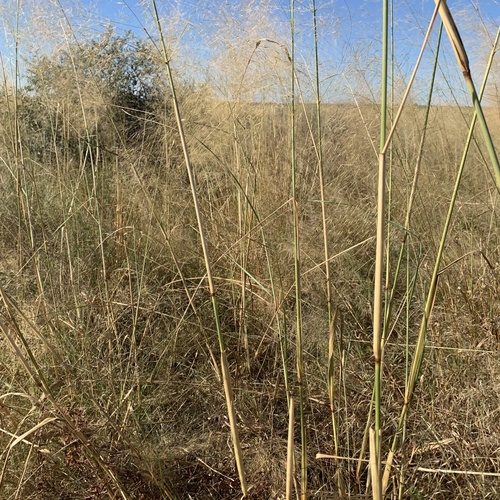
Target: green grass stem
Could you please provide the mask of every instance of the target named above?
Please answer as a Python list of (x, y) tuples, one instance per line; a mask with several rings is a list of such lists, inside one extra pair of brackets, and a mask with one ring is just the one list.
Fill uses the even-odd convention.
[(232, 383), (228, 365), (225, 344), (222, 332), (215, 288), (213, 278), (204, 222), (198, 198), (197, 188), (186, 139), (175, 87), (166, 45), (155, 0), (152, 0), (154, 15), (156, 22), (169, 83), (172, 95), (172, 102), (181, 143), (193, 200), (204, 258), (206, 273), (212, 305), (221, 358), (221, 370), (223, 382), (234, 453), (243, 496), (247, 495), (247, 484), (238, 429), (237, 425), (233, 399)]
[[(441, 263), (455, 206), (466, 161), (472, 140), (478, 116), (475, 112), (470, 125), (464, 149), (457, 173), (455, 183), (442, 233), (430, 283), (423, 315), (406, 387), (404, 401), (396, 433), (395, 433), (384, 471), (383, 486), (384, 492), (388, 485), (392, 464), (399, 437), (405, 423), (420, 371), (424, 354), (428, 324), (434, 304), (440, 271)], [(490, 72), (500, 36), (500, 28), (499, 28), (489, 57), (478, 100), (482, 98)]]
[(295, 296), (296, 322), (296, 349), (297, 377), (299, 396), (299, 403), (301, 446), (301, 460), (300, 493), (302, 500), (306, 500), (307, 496), (307, 437), (305, 417), (305, 378), (303, 354), (302, 323), (302, 303), (300, 249), (299, 205), (297, 193), (296, 150), (296, 123), (295, 84), (296, 80), (295, 67), (295, 0), (291, 0), (290, 13), (291, 48), (290, 53), (291, 62), (290, 77), (290, 87), (291, 91), (290, 104), (291, 164), (293, 236), (294, 270)]

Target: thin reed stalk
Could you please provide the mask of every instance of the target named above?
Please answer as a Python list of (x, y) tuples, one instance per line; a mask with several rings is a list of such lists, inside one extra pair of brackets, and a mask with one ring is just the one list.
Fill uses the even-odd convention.
[(307, 438), (305, 416), (305, 378), (303, 354), (302, 323), (302, 303), (300, 253), (300, 242), (299, 211), (297, 193), (296, 150), (295, 84), (296, 80), (295, 67), (295, 0), (291, 0), (290, 13), (291, 46), (290, 55), (291, 64), (290, 77), (290, 87), (291, 91), (290, 104), (291, 163), (292, 191), (293, 242), (296, 321), (296, 348), (297, 378), (299, 394), (299, 402), (301, 445), (301, 467), (300, 494), (302, 500), (306, 500), (307, 496)]
[[(251, 226), (251, 215), (247, 225), (247, 204), (242, 203), (244, 199), (248, 199), (248, 175), (244, 185), (240, 186), (245, 190), (238, 189), (237, 194), (238, 220), (238, 228), (240, 243), (240, 288), (241, 292), (239, 318), (240, 332), (240, 336), (243, 340), (243, 344), (246, 358), (246, 369), (250, 373), (250, 356), (248, 340), (247, 315), (247, 277), (246, 272), (248, 256), (248, 248), (250, 244), (250, 239), (244, 239), (247, 232), (247, 226)], [(236, 125), (236, 120), (233, 124), (235, 165), (236, 171), (241, 179), (244, 174), (241, 167), (240, 154), (240, 148), (237, 140)]]
[[(410, 283), (410, 252), (407, 243), (410, 232), (410, 223), (413, 210), (413, 204), (417, 190), (418, 180), (419, 180), (424, 147), (426, 141), (429, 116), (431, 108), (436, 73), (438, 64), (443, 29), (443, 25), (441, 22), (436, 46), (433, 67), (422, 130), (422, 134), (417, 155), (417, 159), (413, 177), (408, 201), (404, 226), (404, 232), (396, 267), (385, 320), (385, 330), (388, 331), (391, 318), (391, 313), (394, 302), (394, 296), (406, 248), (406, 292), (407, 290), (406, 301), (405, 364), (405, 388), (407, 387), (409, 375), (409, 358), (410, 354), (409, 343), (411, 301), (416, 283), (417, 268), (414, 279)], [(406, 471), (402, 462), (400, 471), (399, 494), (399, 498), (402, 498), (403, 492), (404, 472)], [(404, 420), (401, 435), (401, 447), (403, 448), (406, 438), (406, 419)], [(385, 492), (384, 481), (382, 485)]]
[[(328, 375), (328, 388), (332, 421), (332, 425), (335, 455), (339, 455), (339, 439), (335, 403), (337, 395), (335, 385), (336, 383), (334, 373), (334, 348), (337, 323), (340, 323), (341, 329), (341, 320), (337, 320), (341, 313), (337, 310), (333, 313), (331, 280), (328, 235), (326, 205), (325, 200), (325, 189), (324, 172), (322, 130), (320, 73), (318, 40), (317, 9), (316, 0), (312, 0), (314, 51), (315, 80), (316, 124), (317, 131), (316, 146), (318, 165), (323, 238), (326, 292), (327, 298), (327, 310), (329, 330)], [(343, 497), (345, 493), (342, 478), (342, 469), (339, 461), (336, 458), (336, 471), (339, 494)]]
[(408, 201), (403, 229), (404, 233), (394, 274), (392, 287), (390, 290), (384, 323), (384, 338), (386, 338), (389, 329), (397, 281), (398, 281), (407, 241), (409, 235), (411, 218), (413, 211), (413, 205), (417, 191), (418, 182), (420, 175), (423, 152), (427, 135), (428, 123), (431, 106), (440, 48), (443, 25), (441, 23), (436, 47), (432, 74), (430, 82), (425, 114), (422, 129), (422, 134), (417, 155), (417, 158)]
[(188, 149), (175, 87), (165, 40), (155, 0), (152, 0), (154, 15), (160, 39), (162, 54), (172, 95), (172, 102), (190, 185), (198, 226), (200, 241), (202, 247), (207, 278), (220, 350), (222, 378), (223, 382), (234, 453), (243, 496), (247, 495), (247, 485), (242, 453), (233, 400), (232, 383), (228, 365), (226, 349), (221, 327), (218, 305), (212, 272), (204, 222), (199, 203), (196, 183)]
[[(395, 107), (394, 101), (395, 97), (394, 81), (395, 67), (394, 25), (394, 1), (390, 0), (389, 11), (390, 9), (389, 18), (390, 33), (389, 38), (390, 68), (391, 73), (390, 80), (391, 84), (390, 93), (390, 115), (392, 120)], [(391, 261), (391, 253), (387, 252), (385, 260), (385, 287), (384, 300), (384, 319), (382, 329), (382, 338), (381, 342), (383, 346), (386, 337), (387, 329), (387, 323), (385, 320), (389, 306), (390, 279)], [(393, 187), (392, 183), (393, 179), (393, 170), (394, 146), (392, 141), (389, 148), (389, 162), (387, 180), (387, 200), (386, 219), (389, 225), (392, 221), (392, 205)], [(391, 231), (387, 227), (386, 234), (386, 248), (391, 248)]]
[[(395, 452), (401, 431), (404, 427), (417, 382), (424, 354), (428, 324), (433, 309), (440, 272), (441, 263), (447, 238), (464, 169), (469, 150), (473, 137), (475, 125), (479, 117), (475, 110), (470, 126), (464, 149), (458, 170), (454, 186), (435, 261), (424, 310), (406, 387), (404, 401), (396, 432), (394, 436), (384, 471), (383, 484), (384, 492), (389, 485), (390, 474)], [(479, 94), (478, 101), (482, 98), (490, 72), (500, 36), (500, 28), (499, 28), (492, 48)]]
[(289, 420), (288, 431), (287, 454), (286, 481), (286, 500), (291, 500), (293, 497), (294, 473), (295, 463), (294, 456), (295, 452), (294, 437), (294, 416), (294, 402), (293, 398), (290, 398), (289, 403)]
[(378, 498), (382, 495), (379, 489), (381, 433), (382, 424), (381, 419), (382, 366), (382, 356), (383, 302), (383, 282), (385, 247), (385, 238), (386, 188), (386, 170), (384, 149), (386, 141), (387, 123), (388, 57), (388, 0), (384, 0), (382, 15), (382, 56), (380, 122), (380, 145), (378, 179), (377, 219), (375, 267), (373, 310), (373, 344), (374, 366), (374, 390), (375, 426), (373, 439), (370, 439), (370, 448), (374, 447), (370, 454), (373, 491), (373, 497)]
[[(373, 347), (375, 366), (374, 388), (373, 392), (375, 412), (375, 430), (373, 443), (376, 447), (375, 453), (378, 475), (376, 480), (372, 477), (373, 488), (382, 488), (380, 463), (381, 457), (381, 404), (383, 347), (382, 343), (384, 329), (383, 274), (385, 254), (385, 229), (386, 197), (386, 154), (397, 126), (413, 83), (438, 12), (437, 5), (431, 20), (422, 47), (399, 108), (388, 135), (386, 131), (387, 97), (387, 33), (388, 9), (387, 0), (384, 0), (383, 15), (383, 49), (382, 80), (380, 148), (379, 159), (377, 216), (377, 238), (375, 270), (373, 341)], [(373, 490), (373, 495), (380, 497), (383, 492)], [(372, 474), (375, 469), (372, 464), (371, 470)]]
[(13, 116), (14, 122), (13, 126), (14, 132), (13, 136), (14, 156), (14, 160), (16, 168), (17, 214), (18, 225), (17, 229), (18, 249), (18, 266), (20, 270), (24, 265), (23, 238), (23, 230), (22, 223), (24, 219), (25, 209), (22, 181), (22, 176), (19, 146), (20, 142), (19, 133), (19, 127), (18, 112), (19, 104), (18, 100), (19, 86), (19, 22), (21, 7), (21, 0), (17, 0), (16, 12), (15, 53), (14, 97), (13, 110)]

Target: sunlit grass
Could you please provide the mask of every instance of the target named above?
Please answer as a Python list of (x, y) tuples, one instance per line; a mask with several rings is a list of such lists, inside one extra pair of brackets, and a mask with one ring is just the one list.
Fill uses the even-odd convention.
[[(400, 39), (394, 4), (386, 0), (378, 13), (381, 59), (351, 40), (342, 55), (351, 57), (340, 80), (328, 64), (329, 11), (324, 3), (301, 4), (292, 0), (286, 5), (217, 6), (209, 26), (200, 19), (183, 25), (183, 9), (168, 16), (153, 3), (144, 8), (144, 40), (109, 30), (85, 41), (66, 10), (52, 53), (23, 62), (22, 43), (16, 46), (15, 80), (4, 69), (0, 191), (3, 197), (0, 278), (2, 347), (0, 404), (2, 452), (1, 498), (284, 498), (336, 497), (410, 498), (496, 496), (499, 471), (493, 460), (500, 444), (496, 402), (499, 363), (498, 200), (499, 174), (492, 107), (481, 105), (489, 73), (494, 77), (498, 38), (485, 50), (483, 87), (476, 95), (465, 45), (445, 2), (436, 2), (435, 16), (426, 19), (427, 35), (419, 26), (421, 51), (410, 64), (397, 58)], [(437, 99), (456, 90), (450, 58), (464, 76), (472, 106), (443, 106)], [(17, 33), (21, 42), (27, 13), (17, 5)], [(206, 53), (188, 55), (199, 43), (206, 43)], [(336, 84), (346, 82), (349, 101)], [(438, 11), (445, 27), (438, 32)]]

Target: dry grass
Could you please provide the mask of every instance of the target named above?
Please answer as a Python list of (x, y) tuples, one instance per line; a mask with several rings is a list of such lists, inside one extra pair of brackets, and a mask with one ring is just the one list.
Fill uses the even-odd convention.
[[(1, 99), (0, 174), (0, 282), (5, 298), (1, 306), (0, 401), (0, 496), (7, 499), (168, 498), (241, 498), (241, 491), (233, 455), (212, 302), (189, 182), (166, 88), (160, 86), (145, 109), (132, 113), (96, 84), (96, 75), (71, 71), (71, 64), (56, 88), (19, 92), (18, 113), (13, 112), (14, 91), (7, 81)], [(264, 77), (248, 62), (259, 30), (242, 32), (240, 42), (247, 50), (226, 78), (199, 86), (180, 79), (179, 102), (197, 188), (230, 374), (249, 498), (285, 498), (286, 491), (299, 490), (300, 430), (290, 428), (289, 403), (298, 400), (295, 334), (295, 292), (289, 116), (285, 95), (280, 102), (252, 102), (247, 93), (271, 90), (275, 97), (287, 67), (279, 45), (254, 57), (279, 61)], [(376, 218), (376, 174), (379, 110), (373, 104), (322, 104), (324, 186), (333, 307), (337, 323), (330, 329), (326, 299), (320, 187), (314, 138), (315, 106), (298, 102), (296, 121), (297, 201), (301, 251), (301, 301), (309, 495), (317, 498), (366, 497), (369, 472), (367, 447), (357, 471), (373, 387), (372, 315)], [(498, 498), (500, 466), (500, 309), (498, 196), (480, 136), (469, 154), (442, 265), (421, 375), (407, 423), (404, 445), (396, 450), (387, 496), (393, 498)], [(471, 109), (434, 105), (431, 110), (417, 195), (400, 278), (396, 285), (394, 314), (384, 354), (382, 406), (384, 462), (404, 401), (407, 348), (415, 345), (443, 224), (472, 113)], [(406, 207), (419, 148), (424, 108), (413, 103), (404, 110), (392, 150), (390, 245), (388, 250), (393, 272), (404, 233)], [(498, 130), (498, 109), (486, 109), (492, 131)], [(238, 84), (242, 71), (256, 80), (249, 89)], [(150, 60), (160, 83), (163, 70), (155, 55)], [(335, 413), (338, 450), (333, 440), (332, 405)], [(289, 475), (293, 462), (286, 449), (295, 451), (295, 478)], [(414, 280), (414, 292), (407, 312), (405, 298)], [(342, 457), (316, 459), (317, 453)], [(229, 72), (226, 58), (218, 64)], [(272, 37), (281, 37), (278, 23)]]

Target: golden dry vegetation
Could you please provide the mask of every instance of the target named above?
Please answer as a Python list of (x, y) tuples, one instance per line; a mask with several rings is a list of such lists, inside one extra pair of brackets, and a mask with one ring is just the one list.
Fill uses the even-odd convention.
[[(0, 381), (1, 499), (179, 498), (206, 499), (241, 498), (220, 358), (223, 339), (249, 499), (285, 498), (290, 398), (295, 400), (295, 459), (293, 497), (300, 491), (301, 436), (299, 420), (297, 366), (301, 369), (308, 495), (312, 498), (367, 498), (371, 491), (366, 439), (374, 388), (373, 305), (377, 211), (377, 166), (380, 108), (367, 99), (321, 104), (321, 179), (316, 105), (297, 91), (293, 147), (289, 97), (265, 99), (260, 83), (272, 96), (287, 83), (289, 67), (283, 47), (269, 40), (266, 58), (276, 61), (270, 74), (249, 66), (254, 44), (236, 40), (217, 64), (226, 69), (239, 42), (248, 50), (233, 66), (227, 80), (201, 84), (171, 61), (193, 177), (190, 184), (161, 53), (150, 42), (109, 29), (88, 42), (60, 41), (60, 50), (28, 60), (23, 84), (3, 83), (0, 128), (0, 244), (1, 326)], [(481, 132), (475, 131), (447, 236), (418, 382), (404, 427), (398, 427), (410, 365), (413, 358), (436, 257), (473, 111), (470, 106), (431, 105), (426, 125), (426, 104), (407, 103), (388, 154), (385, 284), (386, 323), (382, 372), (382, 468), (396, 432), (399, 437), (386, 498), (498, 498), (500, 494), (500, 239), (497, 186)], [(498, 105), (491, 98), (485, 114), (498, 147), (500, 121)], [(405, 226), (415, 166), (420, 167), (410, 221)], [(211, 297), (200, 236), (204, 236), (214, 289)], [(300, 289), (297, 284), (294, 232), (300, 239)], [(329, 252), (330, 305), (325, 274), (324, 228)], [(204, 227), (202, 235), (192, 201), (195, 190)], [(295, 193), (292, 188), (291, 151), (296, 158)], [(297, 320), (301, 329), (301, 349), (297, 355)], [(175, 39), (166, 42), (174, 51)]]

